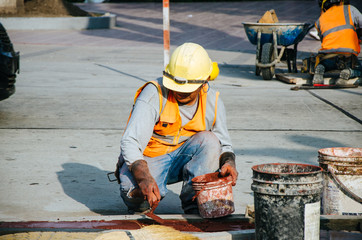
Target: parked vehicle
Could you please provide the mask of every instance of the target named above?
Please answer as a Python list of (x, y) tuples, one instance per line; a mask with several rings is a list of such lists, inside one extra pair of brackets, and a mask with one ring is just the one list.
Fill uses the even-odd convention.
[(4, 26), (0, 22), (0, 100), (6, 99), (15, 93), (15, 88), (16, 74), (19, 73), (19, 61), (20, 57), (19, 52), (15, 52), (13, 46)]

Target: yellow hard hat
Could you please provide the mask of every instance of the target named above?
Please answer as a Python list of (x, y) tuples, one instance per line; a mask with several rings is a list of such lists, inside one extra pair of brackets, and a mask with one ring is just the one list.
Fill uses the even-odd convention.
[(174, 91), (187, 93), (192, 92), (196, 90), (204, 83), (206, 83), (213, 69), (212, 62), (207, 53), (205, 49), (201, 46), (197, 44), (193, 43), (184, 43), (184, 44), (176, 48), (171, 57), (170, 61), (165, 70), (163, 74), (163, 85), (167, 88)]

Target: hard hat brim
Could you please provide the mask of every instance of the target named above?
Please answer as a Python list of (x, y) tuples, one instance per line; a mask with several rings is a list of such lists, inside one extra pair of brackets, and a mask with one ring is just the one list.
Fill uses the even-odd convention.
[(174, 81), (174, 80), (169, 78), (165, 76), (163, 76), (163, 86), (170, 90), (177, 92), (190, 93), (195, 91), (203, 84), (201, 83), (193, 83), (179, 84)]

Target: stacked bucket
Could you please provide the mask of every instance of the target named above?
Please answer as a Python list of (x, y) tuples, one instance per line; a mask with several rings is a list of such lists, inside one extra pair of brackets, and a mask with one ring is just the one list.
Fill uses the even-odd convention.
[(353, 215), (362, 216), (362, 148), (346, 148), (327, 148), (319, 150), (319, 164), (323, 169), (325, 173), (324, 176), (324, 184), (322, 198), (322, 214), (331, 215)]
[(254, 192), (255, 218), (255, 227), (256, 239), (260, 240), (271, 239), (298, 239), (319, 240), (320, 236), (320, 213), (328, 215), (330, 214), (347, 215), (362, 215), (362, 148), (327, 148), (319, 150), (319, 166), (289, 163), (277, 164), (265, 164), (253, 166), (253, 182), (251, 187)]

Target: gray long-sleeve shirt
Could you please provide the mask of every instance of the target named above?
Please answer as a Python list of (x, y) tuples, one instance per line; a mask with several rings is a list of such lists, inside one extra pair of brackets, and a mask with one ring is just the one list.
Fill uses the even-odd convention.
[[(121, 141), (121, 153), (127, 165), (129, 165), (138, 160), (144, 159), (143, 152), (147, 145), (153, 133), (154, 126), (158, 121), (160, 116), (159, 109), (160, 104), (158, 90), (153, 84), (148, 84), (143, 90), (137, 99), (133, 109), (133, 111)], [(220, 141), (221, 147), (221, 153), (226, 152), (233, 152), (231, 141), (227, 128), (225, 109), (222, 99), (218, 98), (217, 107), (217, 114), (215, 124), (211, 130), (216, 135)], [(197, 109), (197, 101), (193, 106), (185, 105), (179, 107), (180, 113), (182, 120), (182, 126), (184, 126), (193, 116)], [(210, 88), (209, 91), (215, 91)]]
[(357, 29), (360, 28), (362, 28), (362, 15), (360, 11), (354, 7), (355, 6), (350, 5), (351, 17), (352, 18), (355, 25)]

